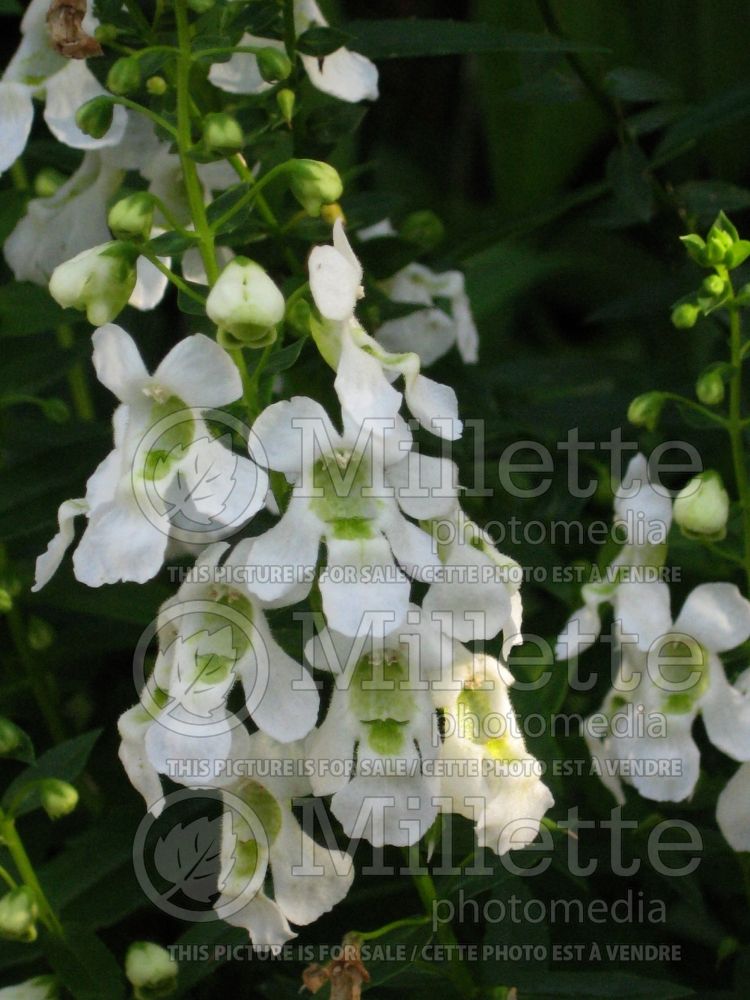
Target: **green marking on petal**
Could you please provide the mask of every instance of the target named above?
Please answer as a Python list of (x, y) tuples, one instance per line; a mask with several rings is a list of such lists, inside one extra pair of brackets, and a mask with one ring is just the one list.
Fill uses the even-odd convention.
[(368, 655), (359, 660), (354, 672), (350, 692), (350, 709), (358, 719), (364, 723), (389, 720), (401, 723), (410, 721), (414, 712), (414, 693), (408, 686), (408, 667), (399, 660), (396, 655), (374, 662), (372, 657)]
[(321, 495), (310, 501), (310, 509), (323, 521), (331, 525), (334, 537), (345, 539), (359, 539), (373, 537), (374, 533), (369, 523), (376, 517), (380, 503), (377, 498), (364, 495), (363, 491), (373, 485), (369, 463), (361, 456), (342, 453), (336, 456), (325, 457), (316, 463), (313, 470), (313, 485)]
[(389, 718), (366, 723), (368, 730), (368, 743), (375, 752), (384, 755), (396, 755), (402, 752), (406, 739), (405, 728), (408, 722), (402, 722)]

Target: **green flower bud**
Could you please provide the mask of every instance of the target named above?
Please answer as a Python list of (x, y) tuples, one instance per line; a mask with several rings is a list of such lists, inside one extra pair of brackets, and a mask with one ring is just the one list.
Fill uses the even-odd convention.
[(146, 82), (146, 89), (148, 93), (154, 96), (161, 96), (166, 93), (168, 86), (166, 80), (160, 76), (156, 75), (148, 78)]
[(709, 406), (714, 406), (719, 404), (723, 401), (725, 394), (725, 387), (724, 380), (719, 370), (714, 368), (703, 372), (697, 380), (695, 390), (698, 400), (702, 403)]
[(654, 430), (658, 423), (665, 400), (663, 394), (657, 391), (653, 391), (640, 395), (632, 400), (628, 409), (627, 420), (635, 426), (642, 426), (650, 430)]
[(276, 96), (277, 104), (287, 125), (291, 125), (296, 99), (294, 91), (288, 88), (284, 88), (279, 90)]
[(45, 167), (36, 174), (33, 184), (35, 196), (43, 198), (51, 197), (67, 179), (65, 175), (53, 167)]
[(13, 608), (13, 601), (11, 593), (4, 587), (0, 587), (0, 613), (7, 613)]
[(699, 306), (693, 303), (682, 303), (674, 308), (672, 312), (671, 319), (674, 326), (679, 329), (693, 328), (700, 314), (700, 310)]
[(117, 59), (110, 69), (106, 81), (107, 89), (115, 95), (126, 95), (137, 90), (141, 84), (141, 69), (140, 62), (136, 57), (128, 56)]
[(54, 640), (55, 634), (51, 625), (40, 617), (36, 616), (32, 616), (29, 620), (27, 636), (27, 640), (30, 647), (36, 651), (42, 651), (50, 647)]
[(148, 191), (140, 191), (121, 199), (113, 205), (108, 214), (108, 225), (115, 237), (122, 240), (145, 240), (150, 237), (153, 222), (154, 208), (153, 196)]
[(84, 251), (55, 268), (50, 279), (49, 288), (51, 296), (64, 308), (73, 308), (86, 312), (89, 322), (97, 327), (113, 320), (125, 306), (136, 284), (136, 267), (137, 251), (129, 243), (111, 242)]
[(717, 297), (725, 293), (726, 287), (726, 281), (717, 275), (710, 275), (702, 282), (702, 289), (709, 295), (713, 297)]
[(310, 304), (304, 298), (299, 298), (287, 309), (286, 316), (287, 323), (295, 333), (301, 336), (307, 336), (311, 331), (311, 324), (312, 312)]
[(55, 820), (70, 814), (76, 808), (79, 798), (78, 791), (69, 783), (58, 779), (51, 778), (42, 780), (39, 786), (40, 803), (50, 819)]
[(89, 100), (77, 110), (75, 117), (76, 123), (82, 132), (96, 139), (102, 138), (108, 131), (112, 124), (114, 109), (114, 103), (110, 97), (102, 95)]
[(177, 986), (178, 966), (167, 950), (152, 942), (140, 941), (129, 945), (125, 960), (125, 973), (128, 980), (133, 987), (138, 1000), (156, 1000), (160, 997), (165, 997), (173, 993)]
[(284, 51), (270, 46), (261, 49), (256, 55), (259, 72), (264, 81), (271, 83), (287, 79), (292, 71), (292, 63)]
[(290, 185), (292, 192), (308, 214), (313, 217), (319, 217), (323, 205), (337, 202), (343, 193), (343, 184), (337, 171), (330, 165), (324, 162), (307, 159), (290, 160)]
[(38, 916), (38, 907), (34, 893), (26, 886), (21, 886), (5, 894), (0, 900), (0, 938), (27, 943), (33, 942), (37, 936), (37, 931), (35, 923)]
[(694, 477), (680, 492), (675, 499), (673, 507), (674, 519), (685, 536), (710, 541), (718, 541), (725, 537), (729, 511), (729, 497), (719, 474), (712, 469)]
[(207, 315), (218, 326), (248, 346), (260, 347), (272, 342), (276, 335), (275, 327), (284, 317), (285, 303), (282, 293), (261, 266), (246, 257), (237, 257), (225, 267), (209, 294), (206, 304)]
[(218, 112), (206, 116), (203, 125), (203, 143), (207, 150), (224, 155), (229, 155), (239, 151), (244, 147), (245, 141), (241, 127), (235, 118), (228, 113)]
[(715, 265), (723, 262), (726, 255), (730, 250), (733, 242), (731, 237), (728, 233), (718, 230), (710, 232), (706, 244), (705, 257), (710, 264)]
[(0, 717), (0, 755), (5, 755), (10, 753), (16, 749), (22, 742), (23, 738), (23, 734), (19, 727), (15, 725), (12, 721), (4, 717)]
[(108, 44), (116, 40), (120, 32), (120, 31), (115, 25), (109, 24), (99, 24), (94, 31), (94, 36), (96, 40), (103, 44)]
[(445, 228), (439, 217), (433, 212), (429, 210), (424, 210), (411, 213), (403, 222), (400, 228), (400, 234), (403, 240), (413, 244), (425, 251), (431, 250), (441, 243), (445, 234)]

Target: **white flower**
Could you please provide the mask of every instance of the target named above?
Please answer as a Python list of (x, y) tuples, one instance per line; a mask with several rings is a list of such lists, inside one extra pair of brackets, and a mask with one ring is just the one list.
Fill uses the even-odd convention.
[(0, 1000), (58, 1000), (60, 993), (57, 981), (54, 976), (45, 975), (36, 977), (15, 985), (0, 988)]
[[(733, 686), (728, 681), (719, 654), (734, 648), (750, 637), (750, 604), (733, 584), (717, 583), (699, 585), (689, 594), (675, 622), (671, 622), (668, 585), (660, 583), (633, 591), (629, 612), (631, 636), (621, 632), (622, 660), (616, 681), (601, 710), (610, 722), (603, 736), (587, 727), (588, 744), (613, 794), (622, 801), (620, 778), (631, 783), (644, 797), (660, 801), (679, 801), (692, 794), (700, 772), (700, 753), (691, 733), (695, 719), (700, 712), (709, 739), (716, 747), (737, 761), (750, 760), (750, 671), (746, 671)], [(644, 631), (650, 635), (656, 629), (648, 652), (635, 641), (639, 634), (639, 616), (645, 621)]]
[(246, 257), (236, 257), (224, 268), (209, 294), (206, 304), (207, 315), (218, 326), (226, 330), (240, 341), (254, 347), (260, 347), (273, 342), (276, 336), (276, 326), (284, 317), (285, 301), (280, 290), (262, 267)]
[(101, 326), (110, 322), (123, 310), (135, 288), (137, 279), (136, 266), (137, 253), (131, 245), (113, 241), (80, 252), (71, 259), (57, 266), (50, 277), (49, 290), (52, 297), (64, 308), (72, 308), (86, 312), (87, 318), (92, 325)]
[[(292, 777), (265, 777), (265, 770), (261, 781), (242, 779), (222, 793), (226, 809), (223, 815), (219, 883), (221, 894), (214, 907), (219, 917), (229, 923), (247, 929), (254, 947), (276, 950), (296, 936), (289, 924), (308, 925), (345, 898), (353, 880), (352, 860), (346, 853), (319, 845), (300, 825), (292, 812), (291, 801), (310, 793), (308, 779)], [(249, 739), (248, 759), (255, 761), (300, 762), (303, 756), (301, 745), (279, 745), (259, 732)], [(273, 899), (266, 892), (266, 885), (272, 885)]]
[(490, 848), (498, 855), (527, 846), (537, 835), (542, 817), (554, 803), (551, 793), (541, 780), (539, 763), (526, 749), (508, 693), (514, 678), (501, 663), (489, 656), (469, 654), (465, 649), (463, 659), (455, 664), (459, 675), (446, 690), (436, 689), (433, 695), (436, 705), (442, 710), (445, 735), (441, 756), (443, 778), (440, 793), (451, 804), (442, 806), (444, 811), (457, 813), (475, 822), (478, 843), (481, 848)]
[(750, 763), (744, 763), (733, 776), (720, 794), (717, 805), (717, 822), (724, 837), (733, 849), (738, 852), (750, 852)]
[[(302, 62), (313, 86), (323, 92), (348, 102), (356, 102), (367, 99), (374, 100), (378, 98), (378, 70), (372, 62), (360, 54), (342, 47), (322, 59), (314, 56), (301, 55)], [(213, 64), (208, 77), (214, 85), (230, 93), (245, 94), (256, 94), (267, 90), (270, 85), (264, 81), (260, 73), (256, 56), (250, 53), (235, 53), (228, 62)], [(315, 0), (295, 0), (294, 9), (296, 31), (299, 36), (312, 25), (327, 26), (327, 22), (323, 16)], [(272, 47), (284, 51), (283, 43), (274, 39), (259, 38), (248, 33), (241, 38), (239, 45), (246, 47)]]
[[(88, 150), (118, 145), (125, 131), (128, 115), (123, 107), (115, 106), (112, 124), (106, 135), (100, 139), (95, 139), (83, 133), (75, 123), (75, 114), (79, 107), (91, 99), (106, 93), (83, 60), (67, 59), (52, 50), (47, 29), (46, 18), (49, 7), (49, 0), (32, 0), (21, 22), (22, 39), (0, 82), (0, 172), (7, 170), (24, 151), (33, 123), (33, 96), (46, 95), (44, 117), (50, 130), (57, 140), (73, 148)], [(88, 12), (83, 21), (83, 29), (92, 34), (99, 22)]]
[(447, 516), (439, 518), (430, 526), (443, 568), (436, 581), (432, 583), (423, 601), (423, 607), (435, 620), (439, 619), (447, 632), (461, 642), (493, 638), (502, 629), (504, 634), (503, 652), (506, 656), (512, 647), (521, 643), (522, 603), (520, 592), (521, 568), (514, 560), (498, 552), (489, 535), (467, 517), (457, 503)]
[(199, 333), (180, 341), (167, 355), (152, 376), (148, 374), (133, 339), (113, 323), (94, 332), (94, 364), (100, 381), (122, 402), (114, 413), (114, 448), (88, 480), (85, 499), (64, 502), (58, 511), (59, 532), (37, 561), (35, 591), (52, 577), (73, 537), (72, 518), (85, 512), (89, 522), (72, 559), (76, 578), (92, 587), (121, 580), (144, 582), (159, 572), (171, 535), (189, 541), (217, 540), (224, 525), (229, 530), (248, 520), (262, 506), (267, 490), (267, 475), (248, 460), (234, 455), (211, 435), (201, 416), (203, 410), (226, 405), (242, 394), (240, 375), (230, 358), (218, 345)]
[[(381, 284), (383, 289), (392, 301), (421, 307), (400, 318), (388, 320), (377, 329), (375, 337), (388, 351), (395, 352), (412, 351), (418, 354), (423, 365), (429, 366), (456, 345), (464, 362), (470, 365), (478, 361), (478, 336), (465, 286), (463, 273), (456, 271), (449, 271), (437, 274), (419, 263), (411, 263)], [(450, 312), (446, 312), (438, 303), (439, 299), (448, 300)]]
[(406, 846), (418, 842), (436, 819), (439, 788), (434, 765), (441, 744), (436, 715), (431, 699), (429, 679), (443, 675), (452, 665), (452, 645), (419, 609), (412, 604), (405, 623), (384, 637), (375, 626), (365, 637), (353, 639), (326, 628), (307, 644), (306, 657), (315, 668), (333, 672), (336, 684), (324, 723), (307, 739), (307, 757), (317, 762), (311, 784), (316, 795), (332, 795), (331, 809), (349, 837), (364, 837), (377, 847), (387, 844)]
[(390, 382), (401, 376), (404, 382), (404, 396), (408, 409), (424, 428), (451, 441), (460, 437), (462, 428), (455, 393), (451, 388), (432, 381), (421, 374), (419, 356), (413, 352), (394, 354), (387, 351), (361, 327), (354, 316), (357, 300), (362, 297), (362, 268), (347, 239), (341, 220), (337, 219), (333, 227), (333, 246), (315, 246), (309, 257), (310, 288), (316, 305), (323, 319), (323, 324), (313, 324), (313, 335), (324, 359), (337, 371), (336, 389), (344, 409), (352, 411), (357, 408), (362, 374), (367, 364), (367, 376), (375, 410), (370, 415), (389, 410), (394, 394)]
[[(672, 501), (667, 491), (651, 482), (646, 456), (639, 453), (630, 462), (615, 496), (615, 523), (625, 541), (620, 552), (604, 573), (601, 581), (585, 584), (582, 588), (583, 606), (574, 612), (558, 637), (555, 656), (561, 660), (571, 659), (590, 647), (598, 638), (601, 628), (599, 607), (603, 602), (614, 605), (615, 618), (621, 621), (624, 632), (633, 632), (633, 615), (637, 615), (639, 645), (646, 650), (660, 633), (659, 629), (663, 620), (658, 602), (664, 598), (658, 580), (646, 577), (644, 571), (658, 569), (663, 565), (666, 549), (665, 545), (672, 518)], [(649, 614), (650, 606), (655, 614), (651, 621)], [(653, 593), (653, 604), (646, 596)]]
[(426, 519), (444, 515), (456, 501), (455, 468), (451, 462), (410, 452), (411, 434), (397, 415), (368, 417), (374, 408), (365, 381), (359, 401), (361, 410), (353, 415), (343, 411), (343, 435), (335, 429), (319, 402), (301, 396), (270, 405), (258, 418), (252, 431), (251, 454), (258, 463), (283, 473), (294, 488), (288, 505), (279, 523), (254, 540), (246, 560), (252, 571), (247, 584), (262, 600), (292, 603), (305, 597), (313, 582), (321, 539), (326, 542), (326, 568), (319, 581), (325, 614), (331, 627), (346, 635), (357, 635), (368, 627), (368, 613), (390, 613), (389, 627), (397, 628), (406, 616), (410, 587), (407, 575), (417, 579), (440, 565), (429, 535), (408, 518)]

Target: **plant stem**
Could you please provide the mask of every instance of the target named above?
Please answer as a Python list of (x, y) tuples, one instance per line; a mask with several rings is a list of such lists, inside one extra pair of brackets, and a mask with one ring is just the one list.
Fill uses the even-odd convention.
[(404, 918), (393, 921), (381, 927), (371, 931), (365, 932), (353, 931), (351, 934), (363, 941), (375, 940), (391, 932), (404, 927), (415, 926), (421, 926), (430, 923), (430, 917), (426, 915), (425, 916)]
[(7, 614), (8, 626), (19, 658), (27, 674), (32, 692), (52, 738), (56, 743), (65, 740), (67, 735), (61, 719), (58, 713), (56, 703), (49, 689), (46, 675), (38, 669), (38, 665), (34, 656), (28, 647), (25, 636), (24, 624), (18, 607), (14, 604)]
[(61, 939), (64, 935), (62, 925), (47, 899), (45, 894), (39, 882), (31, 862), (16, 829), (14, 819), (4, 817), (0, 826), (0, 838), (8, 850), (22, 880), (35, 894), (39, 908), (40, 918), (51, 933)]
[(729, 306), (730, 344), (732, 374), (729, 385), (729, 409), (727, 428), (730, 439), (735, 479), (742, 515), (744, 543), (744, 565), (747, 582), (747, 591), (750, 595), (750, 494), (744, 450), (744, 441), (742, 407), (742, 330), (740, 308), (732, 301)]
[(141, 254), (153, 264), (172, 284), (186, 295), (205, 307), (205, 299), (178, 275), (165, 265), (161, 259), (144, 248), (141, 248)]
[[(76, 415), (80, 420), (89, 422), (95, 420), (95, 410), (90, 390), (86, 371), (81, 360), (75, 360), (68, 370), (67, 375), (68, 385)], [(74, 342), (74, 329), (65, 323), (59, 326), (56, 334), (58, 342), (63, 348), (72, 349)]]
[[(458, 943), (451, 926), (447, 923), (439, 922), (436, 928), (437, 936), (440, 943), (446, 947), (449, 956), (448, 971), (460, 995), (465, 998), (470, 998), (475, 996), (478, 991), (468, 970), (461, 960), (457, 952)], [(432, 877), (427, 873), (412, 874), (416, 889), (422, 901), (428, 920), (434, 919), (435, 905), (439, 898)]]

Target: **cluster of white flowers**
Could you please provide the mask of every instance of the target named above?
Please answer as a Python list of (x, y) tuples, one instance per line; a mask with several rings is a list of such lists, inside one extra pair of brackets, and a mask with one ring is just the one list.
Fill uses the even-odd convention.
[[(277, 947), (344, 897), (353, 879), (352, 857), (332, 846), (321, 847), (294, 817), (293, 802), (326, 798), (348, 838), (407, 847), (421, 840), (443, 812), (474, 820), (479, 844), (501, 854), (532, 842), (552, 798), (517, 730), (509, 695), (512, 678), (503, 660), (473, 652), (466, 643), (499, 638), (503, 659), (522, 636), (518, 569), (462, 511), (454, 462), (420, 453), (413, 434), (419, 426), (446, 442), (461, 436), (456, 394), (421, 371), (456, 343), (465, 361), (477, 361), (477, 337), (461, 274), (436, 274), (415, 263), (384, 286), (394, 301), (416, 309), (370, 336), (355, 316), (364, 274), (339, 218), (333, 225), (332, 243), (314, 247), (308, 259), (312, 337), (334, 373), (340, 416), (307, 396), (270, 403), (247, 430), (223, 409), (243, 397), (243, 379), (223, 343), (197, 333), (178, 342), (150, 375), (132, 337), (114, 321), (126, 304), (152, 309), (165, 293), (166, 277), (131, 244), (111, 240), (107, 206), (129, 169), (140, 171), (157, 208), (142, 237), (192, 222), (177, 158), (139, 117), (120, 108), (104, 140), (91, 141), (70, 124), (81, 101), (102, 91), (82, 62), (60, 70), (85, 80), (77, 90), (23, 76), (22, 60), (39, 46), (46, 0), (34, 0), (24, 21), (24, 44), (1, 86), (0, 129), (29, 133), (33, 97), (47, 93), (46, 118), (60, 140), (87, 150), (80, 168), (50, 197), (33, 199), (4, 247), (16, 277), (47, 284), (59, 304), (85, 311), (93, 326), (93, 362), (99, 381), (116, 396), (113, 449), (89, 477), (84, 496), (59, 506), (59, 529), (36, 566), (36, 591), (52, 578), (75, 540), (75, 518), (87, 522), (73, 554), (74, 576), (87, 585), (149, 581), (176, 554), (197, 557), (179, 591), (162, 605), (154, 629), (159, 648), (152, 671), (144, 671), (139, 701), (119, 719), (122, 764), (154, 815), (165, 809), (164, 776), (186, 786), (217, 789), (225, 801), (217, 913), (248, 930), (254, 945)], [(225, 264), (207, 299), (206, 312), (222, 331), (256, 347), (273, 344), (287, 307), (281, 291), (259, 264), (238, 255)], [(377, 96), (377, 71), (367, 59), (343, 48), (324, 59), (301, 57), (313, 86), (350, 102)], [(306, 600), (317, 613), (300, 663), (276, 638), (267, 612)], [(235, 94), (257, 93), (265, 86), (255, 54), (241, 52), (211, 68), (210, 82)], [(224, 163), (199, 167), (207, 201), (231, 182)], [(296, 30), (324, 22), (314, 1), (300, 0)], [(183, 278), (209, 283), (195, 250), (180, 261)], [(279, 43), (247, 35), (243, 46), (275, 48)], [(65, 129), (56, 102), (62, 93), (70, 105)], [(249, 456), (235, 454), (239, 429), (246, 439)], [(256, 529), (260, 513), (276, 522), (266, 530)]]
[[(692, 796), (700, 775), (700, 753), (693, 736), (694, 722), (700, 713), (710, 743), (735, 760), (744, 762), (718, 799), (717, 820), (727, 840), (737, 850), (750, 850), (750, 799), (747, 794), (750, 764), (750, 669), (746, 670), (731, 684), (719, 654), (735, 649), (750, 638), (750, 603), (732, 583), (699, 584), (686, 598), (676, 619), (672, 618), (669, 586), (657, 571), (666, 565), (666, 540), (673, 517), (673, 504), (668, 490), (650, 480), (648, 459), (640, 453), (631, 460), (615, 498), (615, 518), (622, 525), (625, 542), (604, 582), (583, 586), (584, 605), (571, 616), (558, 640), (557, 657), (564, 660), (578, 655), (595, 641), (600, 634), (599, 605), (609, 601), (614, 609), (613, 637), (618, 661), (612, 687), (598, 715), (586, 721), (587, 742), (602, 779), (620, 804), (625, 801), (622, 781), (632, 784), (642, 796), (658, 801), (680, 801)], [(701, 497), (701, 478), (678, 498), (682, 504), (690, 493)], [(605, 732), (596, 727), (603, 719)]]

